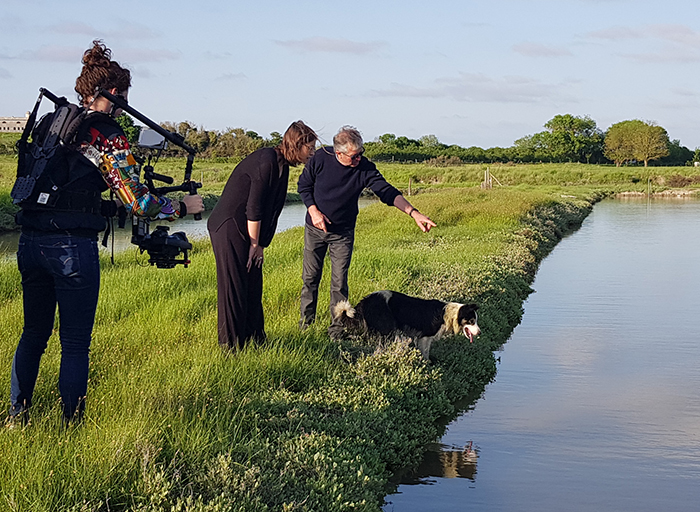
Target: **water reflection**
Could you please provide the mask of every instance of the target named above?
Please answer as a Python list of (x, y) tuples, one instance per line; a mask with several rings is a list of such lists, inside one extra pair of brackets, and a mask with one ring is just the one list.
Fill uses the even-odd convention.
[(470, 440), (463, 448), (441, 444), (433, 444), (429, 445), (420, 466), (401, 475), (400, 484), (406, 485), (427, 484), (434, 483), (433, 478), (463, 478), (474, 481), (477, 470), (477, 464), (478, 454)]

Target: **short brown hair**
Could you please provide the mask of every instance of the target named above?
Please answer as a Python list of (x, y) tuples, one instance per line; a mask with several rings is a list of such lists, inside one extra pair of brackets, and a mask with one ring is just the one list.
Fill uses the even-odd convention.
[(108, 89), (116, 88), (118, 92), (126, 92), (131, 85), (131, 73), (116, 62), (111, 60), (111, 50), (100, 40), (94, 40), (92, 47), (84, 52), (82, 59), (83, 67), (80, 75), (76, 80), (75, 90), (82, 105), (89, 98), (94, 97), (100, 89)]
[(314, 130), (307, 126), (303, 121), (299, 120), (291, 124), (285, 132), (281, 143), (279, 147), (284, 157), (291, 165), (296, 166), (303, 162), (300, 153), (304, 146), (317, 141), (318, 137)]

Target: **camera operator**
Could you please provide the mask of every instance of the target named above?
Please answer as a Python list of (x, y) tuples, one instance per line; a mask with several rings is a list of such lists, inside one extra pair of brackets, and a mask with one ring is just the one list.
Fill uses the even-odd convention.
[[(11, 385), (11, 408), (7, 421), (9, 426), (26, 424), (41, 360), (53, 328), (56, 306), (59, 311), (61, 354), (59, 389), (62, 400), (64, 424), (81, 421), (84, 412), (88, 378), (89, 351), (99, 292), (100, 276), (97, 236), (106, 226), (105, 215), (114, 215), (117, 206), (111, 201), (101, 201), (101, 192), (111, 189), (129, 212), (135, 215), (169, 220), (204, 211), (200, 195), (187, 195), (182, 202), (150, 194), (146, 186), (138, 182), (139, 172), (124, 133), (113, 117), (121, 112), (97, 92), (102, 89), (126, 98), (131, 84), (131, 72), (111, 59), (111, 50), (97, 39), (82, 57), (83, 70), (76, 80), (75, 90), (87, 114), (77, 131), (76, 150), (69, 151), (56, 163), (54, 158), (44, 171), (57, 191), (58, 199), (50, 204), (25, 204), (16, 216), (21, 229), (17, 258), (22, 280), (24, 303), (24, 328), (12, 362)], [(33, 133), (34, 139), (42, 137), (42, 122)]]

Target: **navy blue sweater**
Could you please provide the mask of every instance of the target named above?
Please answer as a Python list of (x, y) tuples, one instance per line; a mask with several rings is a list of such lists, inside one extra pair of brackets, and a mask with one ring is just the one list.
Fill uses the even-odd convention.
[[(363, 156), (356, 167), (342, 165), (337, 159), (332, 147), (323, 147), (318, 150), (304, 168), (298, 182), (298, 191), (307, 208), (314, 204), (332, 223), (326, 227), (331, 232), (336, 233), (354, 229), (358, 212), (358, 199), (364, 189), (369, 187), (386, 205), (393, 205), (395, 198), (402, 193), (389, 184), (379, 172), (374, 164)], [(307, 211), (306, 224), (313, 225), (310, 216)]]

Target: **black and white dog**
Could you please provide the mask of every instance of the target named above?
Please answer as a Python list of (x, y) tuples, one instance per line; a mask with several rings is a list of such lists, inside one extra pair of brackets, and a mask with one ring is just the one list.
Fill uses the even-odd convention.
[(444, 336), (462, 333), (473, 343), (473, 337), (481, 334), (477, 321), (477, 305), (416, 298), (395, 291), (383, 290), (371, 294), (362, 299), (354, 308), (347, 300), (336, 304), (333, 309), (334, 318), (345, 327), (347, 332), (382, 336), (385, 337), (400, 334), (410, 337), (425, 359), (429, 356), (431, 342)]

